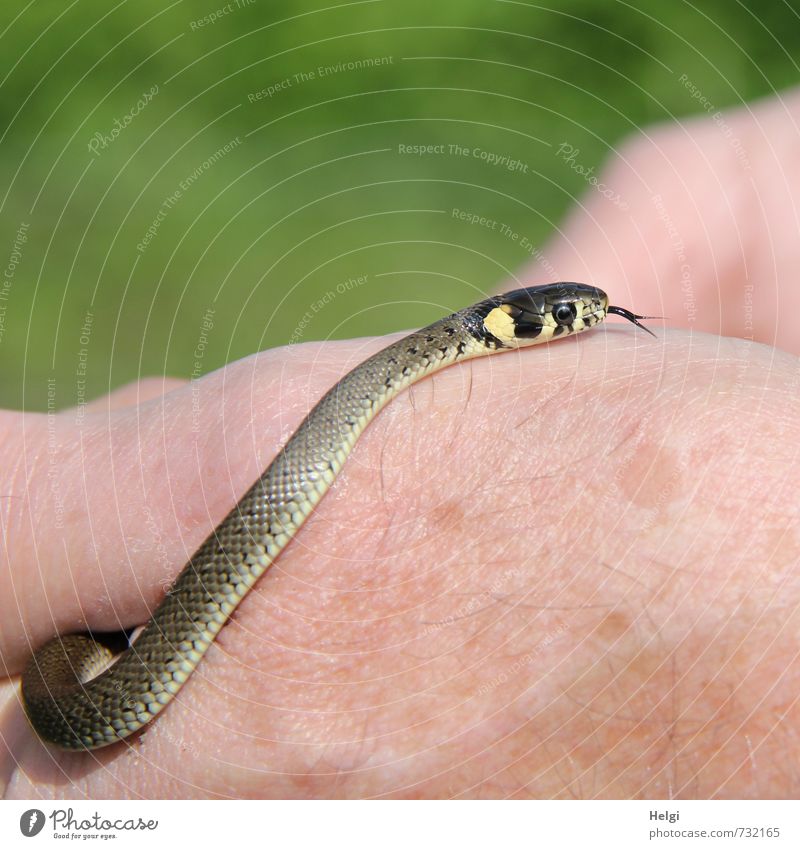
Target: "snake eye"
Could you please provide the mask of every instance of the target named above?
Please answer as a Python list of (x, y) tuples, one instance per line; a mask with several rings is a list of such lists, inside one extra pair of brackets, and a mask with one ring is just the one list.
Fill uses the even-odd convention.
[(555, 321), (558, 325), (566, 326), (572, 324), (576, 316), (577, 312), (574, 304), (568, 303), (562, 303), (555, 307), (552, 314)]

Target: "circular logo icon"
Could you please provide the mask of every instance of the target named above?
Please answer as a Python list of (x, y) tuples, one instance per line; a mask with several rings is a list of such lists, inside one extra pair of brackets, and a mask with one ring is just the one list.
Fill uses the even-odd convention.
[(32, 837), (38, 835), (44, 827), (45, 821), (45, 815), (40, 809), (31, 809), (24, 812), (20, 818), (20, 829), (22, 834), (28, 837)]

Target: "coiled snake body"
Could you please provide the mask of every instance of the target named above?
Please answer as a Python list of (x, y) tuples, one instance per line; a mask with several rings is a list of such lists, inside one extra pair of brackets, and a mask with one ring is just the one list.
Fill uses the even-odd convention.
[(22, 694), (27, 716), (40, 738), (65, 749), (91, 749), (109, 745), (137, 731), (153, 719), (179, 691), (233, 611), (294, 535), (332, 483), (361, 432), (382, 407), (408, 385), (449, 364), (488, 353), (540, 343), (589, 329), (613, 312), (637, 324), (642, 317), (608, 304), (607, 294), (596, 288), (573, 283), (560, 283), (518, 290), (486, 299), (415, 332), (381, 350), (348, 373), (314, 407), (263, 474), (196, 552), (137, 639), (109, 666), (113, 653), (87, 636), (55, 637), (31, 658), (22, 676)]

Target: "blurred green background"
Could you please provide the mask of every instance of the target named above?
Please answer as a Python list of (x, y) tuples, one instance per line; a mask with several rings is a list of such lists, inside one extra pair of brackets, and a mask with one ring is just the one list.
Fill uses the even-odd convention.
[[(556, 152), (564, 141), (580, 150), (580, 165), (599, 167), (617, 143), (638, 127), (705, 111), (678, 78), (686, 74), (718, 109), (797, 83), (800, 73), (792, 57), (800, 54), (800, 18), (788, 4), (717, 0), (703, 4), (574, 0), (540, 4), (486, 0), (374, 0), (333, 5), (269, 0), (198, 2), (32, 0), (28, 5), (5, 3), (0, 14), (2, 53), (0, 192), (2, 287), (0, 291), (0, 404), (35, 409), (69, 406), (144, 374), (200, 375), (253, 351), (293, 341), (374, 334), (420, 325), (474, 300), (531, 259), (530, 249), (494, 230), (453, 217), (454, 207), (505, 223), (535, 246), (542, 245), (586, 183)], [(518, 163), (512, 169), (471, 154), (477, 150)], [(442, 145), (422, 156), (400, 146)]]

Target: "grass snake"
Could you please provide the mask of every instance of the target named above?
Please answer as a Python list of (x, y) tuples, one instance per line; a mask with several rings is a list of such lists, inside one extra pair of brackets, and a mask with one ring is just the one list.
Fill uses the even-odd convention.
[(134, 642), (117, 656), (108, 647), (86, 635), (55, 637), (33, 655), (22, 675), (22, 696), (28, 719), (41, 739), (64, 749), (94, 749), (117, 742), (145, 726), (173, 699), (240, 602), (289, 542), (333, 482), (360, 434), (383, 406), (410, 384), (452, 363), (491, 353), (545, 342), (592, 328), (612, 312), (638, 324), (643, 317), (609, 304), (607, 295), (597, 288), (575, 283), (557, 283), (521, 289), (489, 298), (446, 317), (389, 345), (354, 368), (323, 396), (292, 435), (269, 466), (196, 552)]

